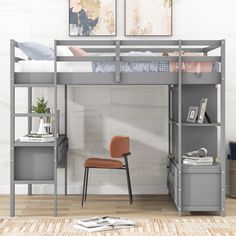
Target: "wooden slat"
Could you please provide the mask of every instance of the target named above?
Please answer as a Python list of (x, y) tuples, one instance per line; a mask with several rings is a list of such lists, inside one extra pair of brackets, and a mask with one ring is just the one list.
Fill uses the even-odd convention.
[(87, 56), (79, 57), (73, 56), (75, 57), (67, 56), (58, 56), (57, 59), (57, 61), (66, 62), (75, 62), (92, 61), (114, 61), (115, 59), (115, 57), (113, 56)]
[(178, 57), (174, 56), (121, 56), (121, 61), (139, 62), (149, 62), (147, 61), (152, 62), (152, 61), (159, 62), (171, 62), (175, 61), (175, 63), (178, 59)]
[(219, 56), (183, 56), (182, 59), (182, 61), (191, 62), (219, 62), (221, 61), (221, 57)]

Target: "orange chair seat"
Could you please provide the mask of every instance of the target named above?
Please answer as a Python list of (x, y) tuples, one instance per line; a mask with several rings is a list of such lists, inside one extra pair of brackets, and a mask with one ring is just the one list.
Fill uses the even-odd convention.
[(114, 169), (118, 169), (123, 167), (123, 163), (120, 161), (107, 159), (97, 158), (89, 158), (85, 161), (84, 165), (85, 167), (90, 168), (105, 168)]

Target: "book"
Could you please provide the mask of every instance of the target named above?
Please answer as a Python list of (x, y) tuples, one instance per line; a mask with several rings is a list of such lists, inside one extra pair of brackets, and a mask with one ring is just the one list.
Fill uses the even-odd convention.
[(20, 137), (19, 140), (21, 142), (52, 142), (54, 141), (54, 137), (53, 136), (47, 137), (42, 137), (44, 136), (40, 137), (37, 137), (29, 135), (25, 135), (27, 136)]
[(209, 156), (201, 157), (195, 157), (183, 156), (181, 157), (185, 160), (192, 160), (198, 162), (213, 162), (214, 160), (213, 161), (213, 157)]
[(125, 228), (134, 226), (137, 224), (133, 221), (125, 218), (120, 217), (116, 217), (107, 216), (103, 217), (93, 217), (85, 219), (78, 220), (77, 219), (76, 224), (73, 225), (74, 228), (87, 232), (97, 232), (109, 230)]
[(192, 160), (185, 160), (187, 159), (183, 160), (183, 164), (195, 166), (201, 166), (212, 165), (213, 163), (213, 161), (203, 162)]
[(53, 134), (40, 134), (33, 133), (26, 135), (29, 137), (42, 138), (46, 138), (53, 137)]

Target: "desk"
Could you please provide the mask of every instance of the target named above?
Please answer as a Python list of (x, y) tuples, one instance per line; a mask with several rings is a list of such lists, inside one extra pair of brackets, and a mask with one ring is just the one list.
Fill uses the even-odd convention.
[[(15, 153), (14, 158), (14, 184), (13, 182), (14, 193), (11, 197), (13, 198), (11, 202), (12, 215), (15, 215), (15, 184), (29, 184), (29, 194), (32, 194), (32, 184), (53, 184), (55, 189), (57, 184), (57, 176), (54, 172), (54, 164), (56, 165), (56, 168), (65, 168), (65, 194), (67, 194), (67, 162), (68, 140), (65, 135), (60, 135), (57, 141), (57, 160), (55, 164), (54, 161), (54, 142), (48, 143), (19, 142), (21, 141), (17, 140), (14, 144)], [(54, 191), (55, 201), (57, 201), (57, 191)], [(54, 211), (55, 215), (57, 210), (55, 207)]]

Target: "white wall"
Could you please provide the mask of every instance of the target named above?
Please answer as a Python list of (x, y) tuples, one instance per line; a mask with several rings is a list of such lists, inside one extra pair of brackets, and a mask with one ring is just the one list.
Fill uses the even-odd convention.
[[(166, 193), (167, 118), (167, 95), (165, 86), (142, 86), (123, 87), (117, 86), (113, 87), (109, 86), (100, 87), (96, 86), (69, 87), (69, 137), (70, 141), (69, 162), (69, 192), (80, 192), (83, 173), (82, 163), (87, 157), (96, 155), (101, 156), (109, 154), (107, 149), (111, 136), (115, 134), (128, 134), (131, 138), (131, 148), (132, 156), (130, 160), (131, 175), (134, 193)], [(9, 193), (9, 100), (9, 40), (13, 38), (20, 41), (31, 40), (52, 44), (54, 39), (63, 39), (68, 38), (68, 0), (0, 0), (0, 115), (1, 119), (0, 126), (0, 193)], [(226, 102), (227, 140), (236, 139), (236, 129), (235, 125), (236, 115), (236, 85), (234, 76), (236, 59), (235, 1), (231, 0), (226, 1), (214, 0), (173, 0), (173, 37), (166, 37), (166, 39), (226, 39), (227, 47), (226, 53), (227, 61), (226, 66), (227, 78)], [(126, 177), (120, 172), (103, 170), (101, 171), (93, 171), (91, 175), (90, 191), (98, 193), (126, 193)], [(122, 39), (124, 34), (123, 29), (124, 22), (123, 18), (124, 0), (118, 0), (118, 38)], [(26, 90), (22, 89), (18, 92), (16, 103), (21, 110), (25, 109), (26, 99)], [(50, 192), (50, 186), (34, 186), (34, 192)], [(17, 124), (18, 135), (22, 134), (26, 126), (20, 120)], [(63, 181), (63, 172), (59, 170), (59, 184), (62, 189)], [(46, 89), (35, 92), (39, 94), (44, 93), (46, 97), (48, 93)], [(18, 186), (17, 192), (24, 192), (25, 186)]]

